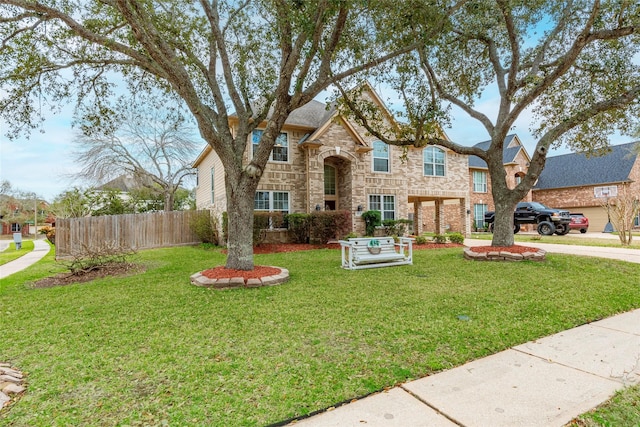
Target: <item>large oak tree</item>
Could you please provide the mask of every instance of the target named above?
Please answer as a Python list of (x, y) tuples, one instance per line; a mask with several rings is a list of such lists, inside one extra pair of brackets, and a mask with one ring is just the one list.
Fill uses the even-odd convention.
[[(634, 1), (564, 0), (472, 0), (466, 2), (452, 14), (445, 31), (438, 38), (420, 39), (429, 26), (409, 14), (398, 14), (397, 22), (413, 29), (416, 40), (421, 40), (420, 47), (410, 55), (406, 55), (396, 62), (394, 79), (384, 78), (403, 98), (406, 125), (395, 129), (377, 127), (376, 111), (354, 99), (346, 104), (371, 131), (389, 144), (422, 146), (428, 144), (438, 144), (461, 154), (475, 155), (485, 160), (488, 166), (496, 212), (496, 219), (492, 246), (509, 246), (513, 244), (513, 212), (516, 204), (531, 190), (544, 167), (549, 149), (565, 145), (574, 150), (597, 154), (608, 147), (608, 138), (616, 131), (628, 134), (639, 116), (640, 75), (638, 63), (640, 4)], [(515, 188), (509, 188), (503, 161), (504, 140), (522, 113), (531, 111), (536, 115), (531, 125), (537, 140), (527, 174)], [(436, 125), (450, 121), (452, 104), (483, 125), (492, 143), (486, 151), (469, 145), (478, 141), (451, 141), (441, 138)], [(480, 111), (475, 104), (480, 96), (497, 96), (497, 109), (491, 113)]]
[[(14, 135), (37, 126), (41, 110), (70, 98), (76, 99), (84, 120), (92, 119), (96, 127), (107, 126), (108, 109), (103, 101), (114, 93), (113, 78), (124, 79), (131, 91), (161, 88), (179, 95), (193, 116), (201, 136), (219, 156), (225, 168), (228, 215), (228, 268), (248, 270), (253, 269), (252, 231), (254, 194), (277, 137), (289, 113), (313, 99), (331, 83), (382, 63), (408, 47), (393, 47), (390, 42), (399, 31), (392, 33), (380, 21), (395, 3), (390, 0), (325, 0), (311, 1), (265, 0), (136, 1), (130, 0), (1, 0), (0, 5), (0, 82), (6, 91), (0, 102), (0, 113), (10, 125)], [(267, 125), (254, 155), (247, 160), (245, 153), (249, 134), (264, 121)], [(420, 7), (441, 13), (442, 0), (420, 1)], [(229, 127), (229, 114), (237, 115), (239, 125), (234, 129)]]

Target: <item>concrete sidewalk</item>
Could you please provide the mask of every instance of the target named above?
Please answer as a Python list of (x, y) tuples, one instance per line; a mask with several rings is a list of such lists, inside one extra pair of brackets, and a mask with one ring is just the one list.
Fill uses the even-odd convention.
[[(293, 423), (297, 426), (312, 427), (347, 427), (351, 426), (388, 427), (453, 426), (480, 427), (563, 426), (574, 418), (606, 401), (619, 389), (640, 383), (640, 309), (638, 309), (517, 346), (504, 351), (428, 377), (413, 381)], [(548, 252), (619, 259), (640, 264), (640, 250), (548, 244), (517, 243), (544, 249)], [(486, 240), (465, 239), (465, 246), (479, 246), (491, 244)]]
[(40, 260), (48, 253), (51, 248), (49, 244), (42, 240), (34, 240), (34, 250), (13, 261), (0, 266), (0, 279), (7, 277), (30, 266)]
[(407, 426), (492, 426), (563, 426), (577, 416), (604, 402), (620, 389), (640, 382), (640, 309), (629, 312), (520, 345), (488, 357), (476, 360), (459, 367), (414, 381), (297, 422), (296, 426), (312, 427), (378, 426), (382, 427)]

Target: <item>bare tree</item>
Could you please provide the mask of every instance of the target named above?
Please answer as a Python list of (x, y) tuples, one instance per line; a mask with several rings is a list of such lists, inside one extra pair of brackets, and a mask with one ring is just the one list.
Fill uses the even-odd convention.
[(74, 154), (75, 159), (83, 168), (76, 176), (87, 180), (95, 186), (124, 174), (133, 177), (139, 186), (161, 194), (163, 198), (165, 211), (173, 210), (176, 191), (180, 188), (188, 177), (195, 175), (195, 170), (191, 167), (191, 163), (201, 145), (192, 137), (194, 130), (179, 109), (166, 106), (167, 99), (159, 99), (155, 97), (145, 97), (139, 100), (123, 97), (119, 101), (109, 121), (109, 126), (94, 128), (88, 125), (83, 133), (75, 139), (79, 149)]
[(632, 231), (634, 226), (634, 222), (640, 211), (640, 201), (637, 194), (632, 192), (627, 184), (623, 184), (618, 188), (618, 192), (615, 197), (607, 198), (607, 202), (602, 205), (607, 211), (609, 217), (617, 232), (622, 245), (627, 246), (631, 244), (633, 237)]
[[(7, 91), (0, 103), (0, 112), (11, 126), (12, 135), (37, 125), (40, 105), (74, 97), (85, 107), (85, 117), (93, 118), (96, 126), (101, 126), (106, 108), (102, 100), (113, 91), (108, 79), (117, 73), (124, 77), (133, 91), (152, 86), (165, 88), (182, 99), (196, 121), (200, 135), (218, 155), (225, 169), (228, 220), (228, 268), (253, 270), (252, 226), (255, 191), (280, 131), (289, 114), (313, 99), (332, 83), (378, 65), (413, 47), (392, 45), (391, 39), (406, 34), (407, 28), (389, 26), (385, 17), (397, 2), (390, 0), (348, 1), (224, 0), (186, 2), (177, 0), (140, 2), (129, 0), (0, 0), (0, 81)], [(447, 12), (448, 0), (424, 0), (418, 9), (433, 11), (433, 23), (443, 22), (441, 15)], [(265, 127), (253, 157), (246, 154), (249, 136), (259, 126)], [(232, 127), (229, 119), (233, 113), (238, 124)]]

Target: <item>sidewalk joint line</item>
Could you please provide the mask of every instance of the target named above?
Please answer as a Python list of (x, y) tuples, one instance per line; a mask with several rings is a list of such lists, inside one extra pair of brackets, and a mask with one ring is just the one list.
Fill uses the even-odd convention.
[(439, 409), (422, 398), (404, 387), (404, 384), (400, 384), (398, 387), (419, 401), (433, 410), (458, 426), (463, 427), (467, 427), (466, 425), (460, 422), (451, 416)]

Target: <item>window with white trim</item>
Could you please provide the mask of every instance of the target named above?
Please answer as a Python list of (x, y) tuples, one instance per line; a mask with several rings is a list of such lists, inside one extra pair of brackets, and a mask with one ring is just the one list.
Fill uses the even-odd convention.
[(373, 141), (373, 171), (378, 172), (390, 172), (389, 163), (389, 146), (381, 141)]
[(395, 220), (395, 195), (369, 195), (369, 210), (376, 210), (381, 212), (381, 218), (384, 222), (384, 220)]
[(423, 151), (423, 156), (424, 176), (445, 176), (445, 151), (435, 146), (426, 147)]
[(484, 171), (473, 171), (473, 191), (479, 193), (487, 193), (487, 173)]
[[(289, 153), (288, 134), (285, 132), (281, 132), (277, 138), (276, 137), (275, 145), (270, 155), (269, 161), (280, 162), (288, 162), (289, 158)], [(261, 139), (264, 132), (263, 130), (254, 130), (252, 133), (252, 154), (254, 156)]]
[(260, 211), (281, 212), (285, 214), (289, 213), (289, 192), (263, 191), (257, 191), (254, 200), (254, 209)]
[(20, 232), (21, 230), (21, 225), (18, 223), (12, 223), (11, 226), (11, 232)]
[(484, 216), (488, 209), (488, 205), (486, 204), (474, 204), (474, 223), (477, 229), (485, 228)]

